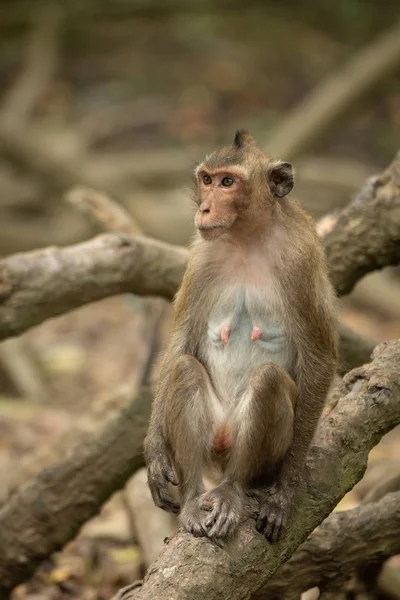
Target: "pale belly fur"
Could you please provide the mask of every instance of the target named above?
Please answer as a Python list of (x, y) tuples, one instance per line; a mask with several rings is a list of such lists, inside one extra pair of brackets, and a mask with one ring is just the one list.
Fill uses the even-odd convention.
[[(263, 298), (258, 299), (245, 290), (240, 290), (233, 293), (221, 294), (221, 299), (210, 319), (200, 349), (200, 358), (207, 368), (214, 388), (209, 391), (209, 400), (216, 428), (221, 422), (229, 422), (241, 413), (240, 405), (249, 401), (247, 390), (251, 372), (258, 366), (267, 362), (273, 362), (292, 375), (293, 357), (284, 327), (275, 320)], [(229, 338), (226, 344), (221, 341), (221, 329), (227, 322), (230, 326)], [(261, 330), (261, 336), (253, 342), (251, 338), (254, 326)]]

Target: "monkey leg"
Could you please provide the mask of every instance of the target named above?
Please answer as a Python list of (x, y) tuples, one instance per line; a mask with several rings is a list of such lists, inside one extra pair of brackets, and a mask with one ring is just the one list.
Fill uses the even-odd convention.
[(275, 470), (286, 453), (291, 443), (293, 434), (293, 408), (296, 400), (297, 388), (294, 382), (282, 368), (272, 363), (265, 363), (254, 370), (250, 377), (248, 390), (237, 408), (233, 417), (233, 425), (232, 446), (221, 484), (216, 488), (203, 496), (202, 506), (212, 505), (211, 512), (206, 522), (209, 537), (224, 537), (234, 532), (239, 522), (242, 510), (243, 490), (251, 481)]
[(165, 409), (165, 435), (172, 450), (174, 462), (180, 483), (181, 504), (182, 508), (179, 517), (182, 526), (188, 531), (197, 536), (208, 535), (204, 523), (207, 513), (199, 506), (199, 498), (205, 490), (202, 477), (202, 473), (204, 462), (212, 444), (213, 429), (209, 400), (211, 389), (211, 383), (206, 370), (193, 356), (184, 355), (179, 357), (174, 365), (171, 378), (171, 387)]

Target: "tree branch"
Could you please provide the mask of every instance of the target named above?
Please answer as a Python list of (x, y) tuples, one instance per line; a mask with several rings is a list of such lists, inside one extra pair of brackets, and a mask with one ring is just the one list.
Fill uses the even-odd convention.
[(303, 150), (321, 136), (337, 118), (342, 113), (378, 82), (384, 78), (400, 64), (400, 23), (396, 23), (392, 28), (386, 31), (369, 45), (358, 52), (340, 70), (323, 80), (321, 84), (315, 87), (311, 92), (269, 135), (265, 147), (267, 152), (288, 159)]
[(149, 570), (140, 589), (120, 593), (124, 600), (156, 600), (172, 596), (176, 600), (225, 600), (245, 600), (267, 583), (275, 572), (292, 554), (299, 545), (329, 514), (344, 495), (362, 476), (366, 467), (369, 451), (385, 433), (400, 423), (400, 375), (398, 368), (400, 357), (400, 341), (381, 344), (374, 352), (373, 362), (350, 373), (345, 379), (341, 389), (341, 396), (333, 407), (329, 406), (323, 416), (307, 461), (307, 476), (304, 482), (305, 490), (299, 490), (294, 514), (285, 537), (276, 544), (269, 544), (255, 529), (256, 502), (248, 502), (248, 517), (243, 522), (236, 538), (226, 547), (221, 549), (206, 538), (197, 538), (185, 533), (178, 533), (165, 547), (159, 557)]
[(353, 369), (370, 361), (375, 344), (371, 341), (363, 338), (351, 330), (350, 328), (343, 324), (341, 324), (339, 330), (340, 336), (339, 359), (342, 375)]
[(58, 61), (58, 41), (62, 16), (62, 12), (58, 6), (48, 5), (36, 10), (35, 20), (28, 38), (25, 56), (25, 64), (21, 73), (4, 97), (0, 111), (0, 119), (10, 125), (21, 126), (21, 122), (25, 121), (31, 113), (38, 98), (52, 78)]
[(157, 295), (170, 299), (175, 293), (183, 274), (186, 265), (187, 251), (183, 248), (144, 238), (133, 238), (127, 234), (103, 234), (87, 242), (64, 248), (53, 248), (15, 255), (0, 261), (0, 340), (18, 334), (48, 318), (57, 316), (87, 303), (99, 300), (112, 295), (124, 293), (133, 293), (141, 295)]
[(271, 579), (263, 590), (254, 596), (254, 600), (279, 600), (288, 596), (300, 597), (301, 593), (316, 586), (323, 590), (326, 584), (332, 582), (341, 587), (362, 567), (371, 563), (381, 562), (400, 551), (400, 492), (389, 494), (379, 501), (352, 510), (334, 513), (327, 518), (298, 549), (295, 553), (278, 571)]
[(81, 186), (76, 186), (69, 191), (66, 195), (66, 201), (77, 210), (87, 217), (93, 223), (103, 231), (112, 231), (125, 233), (129, 233), (133, 235), (143, 235), (142, 231), (131, 215), (121, 205), (114, 201), (106, 195), (90, 188), (86, 188)]
[(142, 444), (146, 431), (151, 405), (151, 396), (149, 390), (143, 389), (139, 396), (128, 404), (115, 419), (105, 425), (101, 432), (76, 445), (68, 457), (57, 464), (42, 471), (39, 476), (21, 488), (0, 511), (0, 599), (6, 600), (14, 587), (29, 577), (41, 560), (58, 550), (68, 541), (74, 537), (85, 522), (96, 514), (112, 493), (121, 488), (131, 475), (143, 465)]
[(336, 215), (329, 215), (321, 220), (318, 224), (318, 229), (323, 240), (329, 264), (330, 278), (339, 294), (344, 295), (349, 293), (357, 281), (367, 273), (391, 265), (397, 265), (400, 259), (400, 153), (398, 153), (392, 163), (381, 175), (370, 178), (354, 200), (345, 207)]

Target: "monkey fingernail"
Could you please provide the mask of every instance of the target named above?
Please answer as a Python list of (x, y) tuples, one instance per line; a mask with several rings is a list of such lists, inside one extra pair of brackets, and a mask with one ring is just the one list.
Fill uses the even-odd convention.
[(168, 482), (175, 486), (176, 486), (180, 483), (179, 482), (177, 478), (176, 475), (170, 472), (167, 477)]

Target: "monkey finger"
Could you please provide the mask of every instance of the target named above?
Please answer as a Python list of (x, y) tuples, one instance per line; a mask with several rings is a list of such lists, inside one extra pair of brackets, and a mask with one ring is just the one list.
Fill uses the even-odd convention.
[(165, 489), (165, 488), (158, 487), (151, 490), (153, 499), (155, 504), (160, 508), (168, 512), (175, 513), (179, 512), (180, 508), (180, 504), (169, 495)]
[(166, 478), (168, 482), (175, 486), (177, 486), (179, 485), (179, 481), (177, 475), (175, 471), (171, 466), (166, 472)]

